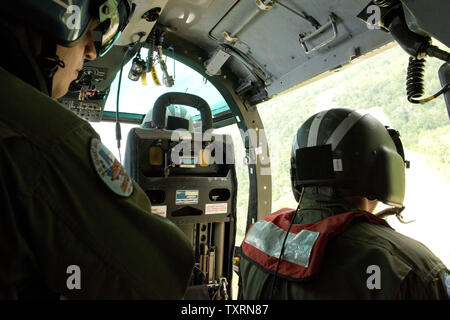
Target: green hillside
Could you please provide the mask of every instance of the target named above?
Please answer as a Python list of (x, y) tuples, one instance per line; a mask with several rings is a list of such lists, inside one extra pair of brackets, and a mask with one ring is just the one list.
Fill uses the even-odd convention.
[[(405, 82), (408, 57), (398, 46), (349, 68), (317, 82), (275, 98), (258, 106), (269, 141), (269, 145), (273, 170), (272, 174), (278, 178), (273, 183), (273, 202), (285, 194), (285, 186), (290, 186), (289, 169), (290, 150), (293, 138), (300, 125), (309, 117), (317, 111), (318, 101), (324, 93), (332, 91), (335, 95), (332, 99), (335, 107), (348, 107), (356, 109), (365, 109), (380, 108), (388, 117), (392, 127), (400, 131), (405, 148), (427, 155), (429, 164), (441, 172), (446, 179), (450, 182), (450, 123), (447, 115), (444, 101), (442, 97), (423, 105), (417, 105), (409, 103), (406, 98)], [(437, 71), (442, 64), (438, 59), (428, 59), (425, 80), (426, 95), (432, 95), (441, 88), (437, 75)]]
[[(291, 190), (289, 173), (291, 144), (297, 130), (305, 120), (319, 110), (331, 107), (348, 107), (356, 109), (380, 109), (387, 117), (391, 126), (399, 131), (406, 149), (425, 155), (428, 164), (437, 170), (449, 183), (450, 179), (450, 125), (444, 101), (442, 97), (423, 105), (412, 104), (407, 101), (405, 84), (408, 56), (400, 47), (395, 47), (316, 82), (274, 98), (257, 106), (269, 141), (272, 173), (272, 211), (282, 207), (295, 205)], [(239, 217), (245, 217), (247, 212), (248, 186), (248, 176), (247, 167), (238, 163), (237, 167), (239, 183), (238, 211)], [(438, 60), (429, 58), (426, 65), (425, 88), (427, 96), (436, 93), (441, 88), (437, 75), (437, 70), (443, 64)], [(240, 138), (237, 134), (233, 134), (237, 153), (236, 158), (239, 163), (244, 156), (237, 142)], [(245, 219), (240, 219), (239, 224), (238, 239), (243, 238)]]

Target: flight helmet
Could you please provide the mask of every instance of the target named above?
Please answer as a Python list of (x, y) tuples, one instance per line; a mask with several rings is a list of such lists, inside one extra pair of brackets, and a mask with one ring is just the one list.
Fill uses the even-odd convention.
[(40, 55), (36, 57), (36, 61), (44, 77), (48, 92), (51, 97), (53, 77), (58, 68), (64, 68), (65, 64), (56, 54), (57, 45), (68, 47), (73, 47), (83, 38), (93, 21), (99, 21), (99, 24), (92, 33), (97, 56), (103, 56), (113, 45), (127, 24), (132, 14), (131, 0), (38, 0), (16, 0), (12, 1), (0, 1), (0, 19), (3, 27), (16, 24), (25, 26), (29, 29), (34, 31), (40, 35), (42, 42)]
[(91, 22), (96, 18), (100, 23), (93, 35), (95, 39), (95, 43), (97, 51), (97, 55), (102, 56), (110, 49), (121, 33), (127, 24), (132, 13), (131, 0), (73, 0), (69, 1), (59, 0), (17, 0), (13, 1), (0, 1), (0, 11), (3, 18), (17, 22), (30, 27), (45, 38), (65, 47), (71, 47), (77, 44), (86, 32)]
[(368, 114), (363, 114), (347, 108), (337, 108), (320, 112), (307, 119), (298, 130), (294, 138), (291, 155), (291, 179), (292, 189), (295, 197), (298, 202), (302, 188), (310, 186), (331, 186), (337, 191), (339, 196), (362, 196), (372, 200), (377, 200), (391, 206), (402, 207), (405, 194), (405, 162), (404, 152), (399, 134), (396, 130), (386, 127), (374, 117)]

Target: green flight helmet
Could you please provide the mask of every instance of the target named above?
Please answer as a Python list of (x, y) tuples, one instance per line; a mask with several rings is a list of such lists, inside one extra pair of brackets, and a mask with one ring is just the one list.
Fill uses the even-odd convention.
[(113, 45), (127, 24), (131, 16), (132, 12), (131, 0), (73, 0), (69, 1), (61, 0), (15, 0), (13, 1), (0, 1), (0, 14), (2, 18), (14, 22), (28, 26), (52, 42), (67, 47), (71, 47), (77, 44), (87, 31), (90, 24), (93, 20), (98, 20), (100, 23), (93, 33), (94, 41), (98, 56), (103, 56)]
[(402, 144), (397, 131), (384, 126), (380, 121), (368, 114), (363, 114), (347, 108), (338, 108), (320, 112), (307, 119), (298, 130), (294, 138), (291, 155), (291, 177), (292, 189), (295, 197), (298, 202), (302, 187), (315, 186), (333, 186), (340, 196), (362, 196), (372, 200), (377, 200), (391, 206), (402, 207), (405, 194), (405, 164), (410, 164), (405, 160)]
[[(185, 107), (178, 105), (169, 105), (166, 110), (166, 116), (165, 129), (170, 130), (175, 130), (182, 129), (187, 130), (193, 132), (194, 130), (193, 118)], [(152, 120), (153, 114), (153, 107), (147, 113), (142, 122), (141, 127), (144, 128), (157, 128), (153, 124)]]

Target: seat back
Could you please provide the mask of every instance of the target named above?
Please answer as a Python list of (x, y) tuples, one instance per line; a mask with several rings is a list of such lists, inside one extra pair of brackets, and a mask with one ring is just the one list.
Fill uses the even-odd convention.
[[(151, 201), (153, 213), (160, 215), (174, 222), (189, 238), (195, 252), (195, 265), (191, 283), (192, 289), (204, 284), (210, 291), (221, 290), (215, 297), (223, 297), (225, 288), (229, 293), (230, 286), (224, 287), (224, 283), (231, 284), (233, 251), (236, 228), (236, 209), (237, 187), (236, 171), (234, 161), (234, 148), (231, 136), (212, 134), (212, 119), (209, 107), (202, 99), (196, 96), (176, 93), (175, 95), (166, 94), (162, 99), (158, 99), (153, 110), (153, 128), (135, 128), (129, 131), (126, 149), (124, 167), (130, 175), (143, 189)], [(202, 132), (190, 132), (186, 130), (168, 130), (163, 128), (165, 113), (159, 109), (175, 103), (189, 105), (200, 109), (202, 117)]]

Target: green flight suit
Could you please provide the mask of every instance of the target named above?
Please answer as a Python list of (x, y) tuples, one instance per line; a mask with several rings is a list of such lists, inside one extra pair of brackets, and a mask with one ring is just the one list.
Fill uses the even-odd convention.
[[(444, 278), (449, 272), (443, 263), (427, 248), (421, 243), (396, 232), (392, 229), (366, 222), (358, 221), (353, 223), (342, 233), (329, 241), (325, 253), (321, 272), (316, 278), (304, 281), (294, 281), (278, 276), (272, 299), (278, 299), (319, 300), (336, 299), (449, 299)], [(356, 210), (344, 202), (332, 198), (322, 187), (318, 194), (310, 191), (314, 188), (308, 188), (309, 192), (305, 193), (301, 208), (294, 221), (295, 224), (308, 224), (317, 222), (332, 215)], [(242, 294), (244, 299), (270, 299), (273, 276), (254, 262), (243, 256), (239, 268)], [(379, 289), (374, 286), (376, 271), (369, 267), (374, 265), (379, 267)]]
[[(193, 266), (193, 252), (191, 244), (180, 229), (168, 220), (151, 213), (151, 205), (143, 190), (133, 181), (133, 193), (128, 197), (117, 195), (106, 185), (95, 170), (91, 157), (90, 149), (91, 139), (99, 137), (89, 124), (58, 103), (0, 67), (0, 95), (1, 99), (0, 124), (0, 293), (5, 298), (14, 298), (38, 277), (48, 289), (68, 298), (95, 299), (178, 299), (183, 297)], [(82, 288), (68, 288), (69, 277), (75, 274), (68, 266), (78, 266)]]

